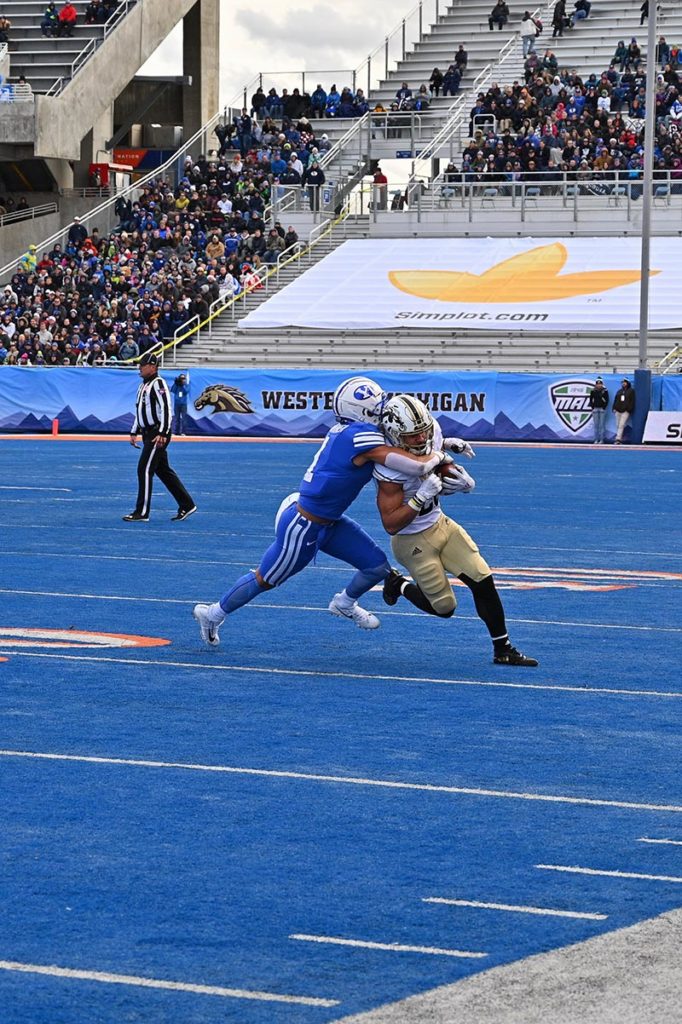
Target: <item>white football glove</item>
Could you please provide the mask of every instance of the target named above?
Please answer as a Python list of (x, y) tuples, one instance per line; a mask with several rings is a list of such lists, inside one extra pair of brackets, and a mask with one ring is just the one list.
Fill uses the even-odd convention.
[(433, 474), (424, 479), (416, 493), (408, 500), (407, 504), (414, 510), (419, 512), (440, 493), (443, 488), (443, 482), (437, 474)]
[(459, 465), (454, 464), (449, 468), (449, 472), (442, 478), (442, 494), (446, 496), (457, 493), (471, 493), (475, 487), (475, 479), (469, 474)]
[(470, 459), (475, 457), (475, 452), (469, 443), (463, 439), (455, 437), (443, 438), (443, 447), (453, 451), (457, 454), (463, 455)]

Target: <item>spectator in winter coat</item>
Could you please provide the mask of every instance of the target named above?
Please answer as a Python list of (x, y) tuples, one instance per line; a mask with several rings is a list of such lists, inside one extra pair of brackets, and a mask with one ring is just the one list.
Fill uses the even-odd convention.
[(5, 43), (9, 42), (9, 35), (11, 27), (11, 23), (9, 19), (3, 15), (0, 15), (0, 43)]
[(58, 19), (58, 35), (61, 36), (71, 37), (77, 21), (77, 10), (73, 4), (68, 0), (59, 12)]
[(553, 12), (552, 22), (553, 30), (553, 37), (562, 36), (566, 18), (566, 0), (557, 0)]
[(670, 57), (670, 48), (664, 36), (660, 36), (656, 49), (656, 59), (660, 66), (664, 67), (669, 63)]
[(434, 67), (429, 80), (429, 86), (431, 94), (438, 97), (443, 84), (444, 78), (443, 74), (438, 67)]
[(75, 215), (73, 222), (68, 231), (68, 242), (73, 246), (78, 249), (83, 245), (87, 237), (87, 230), (80, 222), (80, 218)]
[(635, 406), (635, 392), (628, 379), (623, 379), (621, 388), (617, 392), (615, 396), (612, 408), (616, 416), (617, 429), (614, 444), (619, 445), (622, 443), (624, 431), (632, 413), (634, 412)]
[(324, 115), (327, 102), (327, 94), (320, 83), (316, 88), (311, 97), (312, 116), (322, 118)]
[(520, 31), (522, 41), (523, 53), (524, 59), (535, 50), (535, 39), (537, 35), (537, 28), (533, 19), (529, 11), (525, 11), (522, 19)]
[(594, 388), (590, 391), (589, 398), (589, 404), (591, 409), (595, 435), (593, 444), (603, 444), (605, 437), (605, 426), (609, 400), (609, 395), (608, 391), (604, 385), (602, 378), (598, 377), (595, 382)]
[(461, 77), (462, 77), (466, 69), (468, 62), (468, 55), (463, 44), (459, 44), (458, 50), (455, 55), (454, 61)]
[(492, 31), (496, 23), (499, 30), (502, 30), (509, 18), (510, 12), (505, 0), (497, 0), (492, 10), (488, 20), (490, 30)]
[(448, 68), (444, 76), (443, 83), (443, 97), (449, 95), (454, 97), (459, 90), (461, 75), (459, 70), (456, 65), (451, 64)]
[(302, 183), (308, 187), (308, 193), (311, 210), (317, 212), (320, 207), (321, 189), (325, 182), (325, 175), (323, 170), (319, 165), (316, 160), (312, 160), (310, 164), (306, 169), (302, 178)]
[(49, 2), (46, 8), (40, 23), (42, 35), (48, 37), (56, 36), (58, 34), (59, 22), (59, 15), (54, 2)]

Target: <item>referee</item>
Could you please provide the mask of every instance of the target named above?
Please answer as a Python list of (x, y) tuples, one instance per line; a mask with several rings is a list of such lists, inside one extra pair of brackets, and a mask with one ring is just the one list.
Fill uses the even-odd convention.
[(172, 418), (170, 394), (167, 384), (158, 374), (158, 358), (153, 352), (143, 354), (139, 364), (139, 372), (142, 379), (137, 392), (135, 420), (130, 432), (130, 444), (138, 448), (137, 437), (141, 430), (143, 444), (137, 470), (138, 480), (138, 493), (136, 506), (133, 512), (122, 517), (125, 522), (148, 522), (149, 518), (153, 478), (155, 474), (178, 502), (178, 512), (172, 517), (172, 521), (182, 521), (197, 510), (192, 498), (168, 462), (167, 447), (170, 442)]

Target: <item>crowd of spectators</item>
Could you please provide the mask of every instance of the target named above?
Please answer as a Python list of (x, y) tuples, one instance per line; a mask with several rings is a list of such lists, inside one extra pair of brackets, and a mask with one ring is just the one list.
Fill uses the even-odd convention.
[[(547, 48), (542, 56), (530, 52), (525, 62), (525, 81), (502, 87), (494, 82), (485, 94), (480, 92), (471, 113), (469, 128), (470, 140), (463, 153), (460, 169), (451, 163), (446, 172), (448, 182), (465, 181), (492, 183), (499, 181), (525, 181), (538, 185), (549, 182), (574, 181), (591, 182), (590, 191), (601, 191), (594, 183), (603, 182), (605, 192), (617, 182), (639, 182), (642, 175), (646, 77), (635, 38), (627, 45), (620, 41), (608, 69), (582, 78), (574, 69), (560, 69), (555, 54)], [(677, 47), (670, 47), (662, 36), (657, 47), (658, 62), (655, 99), (657, 120), (654, 179), (671, 179), (673, 192), (682, 192), (682, 68)], [(638, 199), (642, 188), (632, 185), (631, 195)]]
[[(0, 361), (9, 365), (117, 365), (171, 340), (195, 316), (202, 322), (209, 316), (211, 304), (262, 286), (258, 268), (275, 263), (280, 255), (298, 242), (296, 231), (277, 222), (268, 230), (262, 217), (272, 193), (284, 180), (289, 169), (303, 166), (302, 183), (312, 190), (315, 168), (319, 169), (314, 133), (306, 131), (305, 119), (267, 127), (251, 119), (249, 148), (231, 148), (222, 126), (216, 130), (222, 145), (210, 158), (202, 156), (195, 162), (188, 158), (177, 186), (160, 178), (144, 187), (135, 203), (121, 196), (114, 207), (120, 225), (105, 238), (95, 228), (89, 233), (77, 217), (70, 227), (65, 245), (57, 244), (41, 254), (30, 245), (9, 285), (0, 291)], [(244, 144), (244, 131), (229, 133), (232, 147)]]

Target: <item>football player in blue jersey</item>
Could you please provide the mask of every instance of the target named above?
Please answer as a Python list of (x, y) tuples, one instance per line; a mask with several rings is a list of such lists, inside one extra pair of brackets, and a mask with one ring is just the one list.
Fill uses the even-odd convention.
[(258, 568), (247, 573), (234, 583), (217, 603), (196, 605), (192, 613), (199, 624), (202, 639), (212, 647), (220, 644), (218, 630), (225, 617), (263, 593), (285, 582), (311, 562), (319, 550), (350, 564), (357, 570), (343, 591), (332, 598), (328, 611), (351, 620), (362, 629), (374, 629), (380, 625), (378, 618), (356, 604), (359, 598), (392, 572), (386, 555), (361, 527), (344, 513), (372, 477), (374, 464), (378, 463), (416, 478), (428, 475), (437, 465), (450, 459), (442, 452), (421, 456), (387, 445), (380, 423), (387, 396), (380, 386), (369, 378), (357, 376), (344, 381), (334, 392), (333, 409), (338, 422), (331, 428), (301, 481), (299, 490), (282, 503), (276, 521), (276, 539), (262, 557)]

